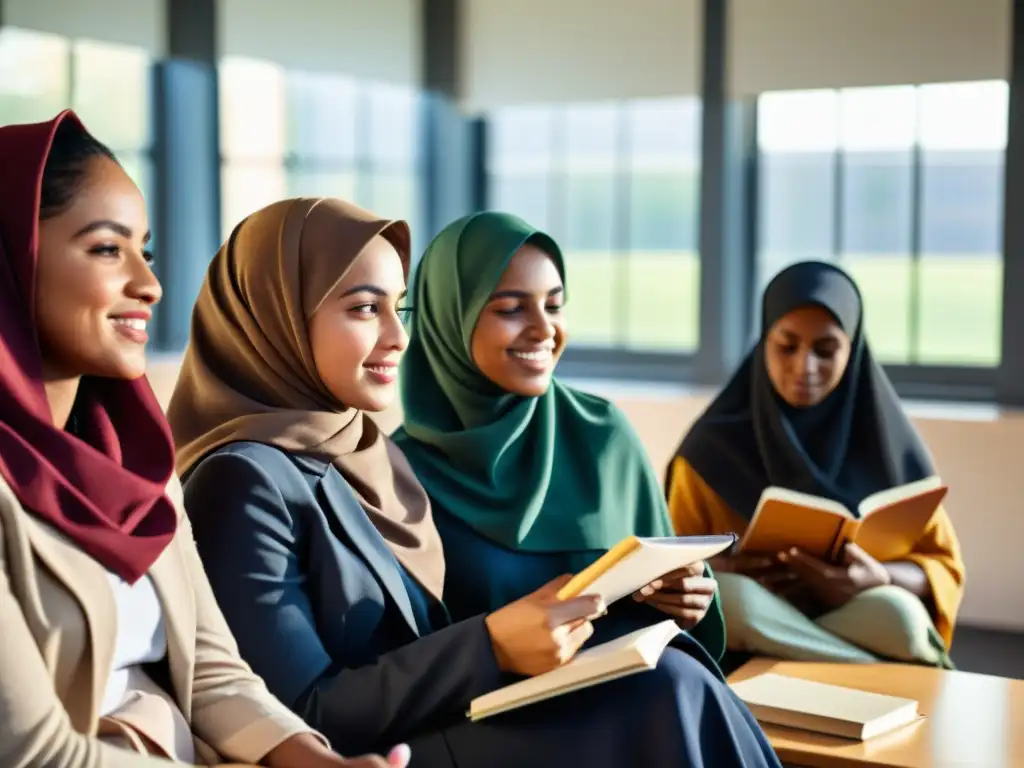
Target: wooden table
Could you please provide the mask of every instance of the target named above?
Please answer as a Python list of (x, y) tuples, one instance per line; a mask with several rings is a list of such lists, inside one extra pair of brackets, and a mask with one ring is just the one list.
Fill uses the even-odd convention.
[(869, 765), (890, 768), (1024, 768), (1024, 681), (963, 672), (951, 672), (922, 666), (887, 664), (843, 664), (787, 662), (755, 658), (728, 677), (731, 683), (769, 671), (779, 674), (919, 700), (924, 720), (862, 743), (767, 724), (764, 728), (780, 759), (787, 765), (811, 768), (864, 768)]

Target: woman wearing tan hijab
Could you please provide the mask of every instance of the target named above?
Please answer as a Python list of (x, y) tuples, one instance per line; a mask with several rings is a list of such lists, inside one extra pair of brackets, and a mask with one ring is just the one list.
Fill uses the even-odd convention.
[(615, 681), (472, 725), (465, 718), (470, 700), (519, 676), (543, 673), (570, 659), (593, 631), (589, 619), (604, 611), (594, 598), (554, 599), (563, 577), (496, 611), (452, 623), (441, 597), (446, 563), (427, 497), (405, 459), (367, 414), (385, 409), (396, 396), (397, 366), (408, 341), (402, 323), (409, 258), (409, 228), (339, 200), (300, 199), (273, 204), (244, 220), (212, 262), (193, 315), (192, 338), (169, 412), (200, 556), (243, 655), (279, 697), (344, 751), (362, 751), (395, 741), (409, 741), (414, 766), (465, 768), (583, 763), (594, 768), (629, 765), (667, 768), (694, 764), (693, 754), (716, 766), (761, 765), (763, 744), (715, 729), (737, 715), (723, 685), (680, 686), (671, 671)]

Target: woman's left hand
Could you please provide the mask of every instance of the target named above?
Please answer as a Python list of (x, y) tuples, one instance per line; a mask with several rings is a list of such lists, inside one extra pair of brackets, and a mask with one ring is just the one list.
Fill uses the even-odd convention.
[(779, 553), (780, 560), (787, 565), (808, 588), (817, 600), (828, 609), (835, 609), (844, 605), (857, 595), (870, 588), (891, 584), (893, 580), (885, 566), (854, 543), (850, 542), (843, 547), (843, 561), (839, 564), (833, 564), (822, 561), (798, 549), (793, 549)]
[(718, 583), (712, 578), (704, 577), (705, 563), (700, 561), (665, 575), (644, 587), (633, 595), (635, 601), (646, 603), (673, 617), (682, 629), (689, 630), (698, 624), (705, 616), (714, 598)]

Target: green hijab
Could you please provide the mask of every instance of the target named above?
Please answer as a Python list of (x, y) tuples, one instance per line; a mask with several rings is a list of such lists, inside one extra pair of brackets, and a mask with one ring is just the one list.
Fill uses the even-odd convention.
[(623, 415), (608, 401), (563, 385), (556, 378), (542, 397), (523, 397), (502, 391), (479, 371), (471, 357), (471, 337), (480, 315), (518, 248), (529, 242), (551, 255), (565, 281), (564, 261), (556, 242), (513, 215), (484, 211), (449, 224), (431, 243), (417, 269), (411, 292), (413, 311), (410, 343), (403, 366), (401, 392), (405, 422), (394, 438), (412, 465), (436, 509), (449, 513), (492, 541), (512, 549), (535, 552), (569, 552), (607, 549), (628, 535), (671, 536), (672, 530), (661, 488), (641, 444)]

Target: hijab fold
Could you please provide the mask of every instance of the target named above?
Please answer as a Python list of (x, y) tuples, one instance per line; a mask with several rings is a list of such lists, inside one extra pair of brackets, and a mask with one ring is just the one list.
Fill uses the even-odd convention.
[[(357, 496), (365, 512), (403, 567), (431, 594), (440, 599), (444, 576), (444, 558), (426, 495), (404, 458), (367, 414), (339, 403), (319, 378), (308, 335), (308, 322), (373, 238), (381, 234), (397, 249), (408, 272), (411, 235), (405, 222), (383, 219), (353, 204), (333, 199), (290, 199), (270, 205), (242, 221), (212, 261), (194, 310), (190, 342), (168, 412), (178, 448), (178, 468), (182, 474), (215, 449), (239, 440), (266, 443), (287, 452), (315, 457), (336, 466)], [(215, 510), (190, 510), (191, 514), (216, 514)]]
[(174, 469), (173, 443), (163, 414), (145, 376), (132, 381), (95, 377), (82, 377), (74, 409), (77, 436), (54, 424), (44, 385), (43, 363), (35, 321), (36, 301), (59, 301), (59, 297), (38, 297), (36, 281), (39, 243), (39, 216), (43, 173), (56, 131), (67, 120), (85, 130), (72, 111), (65, 111), (49, 122), (0, 127), (0, 167), (4, 178), (0, 196), (0, 472), (24, 508), (65, 535), (106, 568), (132, 584), (145, 574), (174, 537), (178, 515), (165, 491)]
[(530, 242), (548, 253), (565, 279), (564, 261), (555, 241), (515, 216), (492, 212), (470, 215), (446, 227), (430, 245), (418, 267), (413, 286), (413, 326), (401, 384), (405, 423), (393, 438), (408, 458), (435, 505), (491, 540), (510, 548), (538, 552), (606, 550), (628, 535), (664, 536), (672, 533), (661, 489), (639, 441), (621, 413), (606, 400), (569, 388), (554, 378), (545, 395), (524, 397), (504, 392), (482, 374), (471, 359), (471, 339), (478, 319), (518, 248)]
[[(763, 300), (762, 337), (717, 398), (691, 428), (677, 452), (736, 513), (749, 520), (765, 487), (774, 485), (821, 496), (843, 503), (856, 514), (859, 502), (872, 493), (933, 475), (931, 458), (905, 413), (887, 375), (873, 358), (863, 330), (862, 300), (854, 281), (838, 267), (824, 262), (809, 261), (796, 264), (780, 272), (766, 288)], [(852, 340), (848, 365), (836, 389), (822, 402), (806, 409), (789, 406), (777, 393), (768, 375), (765, 359), (765, 337), (775, 322), (793, 310), (816, 305), (828, 311)], [(671, 466), (667, 483), (671, 488)]]

